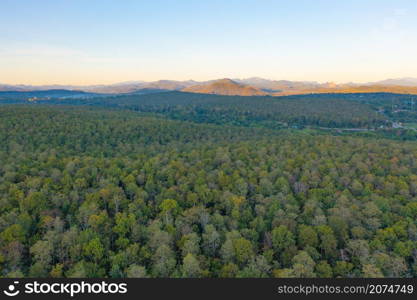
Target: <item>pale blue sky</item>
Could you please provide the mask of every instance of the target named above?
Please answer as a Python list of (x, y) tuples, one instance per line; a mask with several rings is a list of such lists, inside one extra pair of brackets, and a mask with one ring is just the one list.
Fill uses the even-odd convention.
[(60, 0), (0, 0), (0, 83), (45, 84), (84, 84), (107, 83), (135, 80), (186, 79), (203, 80), (228, 77), (239, 78), (256, 76), (272, 79), (307, 80), (345, 82), (349, 81), (362, 82), (399, 77), (417, 77), (417, 1), (383, 0), (322, 1), (318, 0), (302, 1), (222, 0), (199, 1), (173, 0), (158, 1)]

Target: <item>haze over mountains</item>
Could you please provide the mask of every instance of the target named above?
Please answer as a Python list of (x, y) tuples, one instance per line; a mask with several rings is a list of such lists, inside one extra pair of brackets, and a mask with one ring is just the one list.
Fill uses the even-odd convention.
[(192, 80), (185, 81), (165, 80), (161, 80), (152, 82), (138, 81), (132, 81), (106, 85), (90, 85), (86, 86), (64, 85), (42, 85), (38, 86), (28, 85), (20, 85), (0, 84), (0, 91), (18, 91), (25, 92), (29, 91), (60, 90), (80, 91), (89, 93), (108, 94), (137, 93), (143, 93), (165, 91), (180, 91), (198, 93), (226, 95), (257, 96), (268, 95), (277, 96), (298, 94), (321, 93), (356, 93), (379, 92), (387, 92), (409, 94), (417, 94), (417, 78), (400, 78), (360, 84), (354, 83), (337, 84), (332, 82), (322, 83), (311, 81), (270, 80), (257, 77), (243, 79), (226, 79), (228, 78), (200, 82)]

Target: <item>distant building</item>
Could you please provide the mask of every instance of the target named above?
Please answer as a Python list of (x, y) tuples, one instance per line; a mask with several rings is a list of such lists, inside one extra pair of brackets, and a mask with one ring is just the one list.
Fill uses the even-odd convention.
[(392, 124), (392, 128), (396, 128), (395, 129), (399, 128), (403, 128), (403, 126), (401, 122), (393, 122)]

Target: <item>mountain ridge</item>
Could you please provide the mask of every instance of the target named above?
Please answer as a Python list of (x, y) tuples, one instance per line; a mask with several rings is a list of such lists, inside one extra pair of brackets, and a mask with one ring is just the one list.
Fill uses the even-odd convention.
[(154, 90), (163, 91), (179, 91), (211, 94), (253, 96), (254, 95), (268, 95), (277, 96), (316, 93), (352, 93), (375, 92), (386, 92), (410, 94), (417, 94), (417, 78), (406, 77), (402, 78), (393, 78), (374, 82), (362, 83), (353, 83), (355, 82), (337, 84), (332, 82), (321, 83), (312, 81), (271, 80), (258, 77), (251, 77), (242, 79), (236, 78), (232, 79), (226, 78), (214, 80), (204, 81), (184, 80), (186, 81), (168, 80), (161, 80), (148, 82), (142, 81), (131, 81), (112, 84), (83, 85), (58, 85), (60, 84), (48, 85), (0, 84), (0, 91), (19, 91), (23, 92), (59, 89), (63, 90), (78, 91), (101, 94), (117, 94), (140, 93)]
[(182, 89), (182, 91), (187, 92), (209, 94), (228, 95), (251, 96), (260, 96), (267, 95), (267, 93), (255, 87), (239, 83), (227, 78), (217, 80), (206, 84), (195, 85), (187, 88)]

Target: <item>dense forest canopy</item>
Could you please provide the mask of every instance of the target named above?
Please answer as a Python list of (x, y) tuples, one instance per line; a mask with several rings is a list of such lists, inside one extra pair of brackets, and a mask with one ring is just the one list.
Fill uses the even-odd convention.
[(281, 128), (302, 128), (306, 127), (321, 128), (364, 129), (380, 129), (392, 128), (394, 123), (407, 123), (402, 129), (401, 135), (406, 136), (406, 139), (415, 139), (413, 132), (417, 125), (417, 96), (409, 95), (382, 93), (321, 94), (284, 96), (280, 97), (262, 96), (230, 96), (199, 94), (179, 92), (163, 92), (156, 90), (151, 90), (141, 93), (96, 96), (86, 93), (82, 96), (73, 91), (57, 90), (49, 91), (23, 92), (0, 92), (0, 104), (15, 103), (78, 105), (109, 107), (127, 109), (143, 113), (160, 114), (167, 118), (202, 123), (209, 123), (253, 127), (260, 127), (276, 129)]
[[(346, 99), (338, 103), (316, 101), (317, 105), (328, 111), (308, 107), (303, 99), (295, 100), (295, 104), (266, 99), (260, 100), (249, 110), (252, 97), (241, 103), (240, 98), (230, 97), (230, 103), (165, 105), (156, 101), (159, 96), (155, 94), (152, 101), (137, 104), (137, 98), (108, 98), (108, 105), (149, 112), (167, 113), (177, 120), (117, 109), (80, 106), (0, 105), (0, 275), (8, 277), (277, 277), (417, 277), (417, 142), (311, 133), (299, 130), (279, 130), (238, 126), (247, 112), (254, 119), (273, 118), (285, 122), (301, 117), (297, 107), (303, 110), (308, 122), (323, 125), (333, 122), (334, 126), (368, 124), (379, 121), (369, 103)], [(345, 116), (356, 116), (344, 120), (339, 107), (356, 112)], [(207, 124), (195, 124), (201, 116), (207, 116)], [(286, 106), (285, 114), (279, 112)]]
[[(76, 105), (92, 105), (117, 107), (141, 112), (158, 113), (172, 119), (191, 121), (195, 122), (271, 128), (312, 126), (338, 128), (373, 128), (381, 126), (389, 126), (388, 118), (368, 103), (350, 98), (345, 95), (323, 95), (275, 97), (267, 96), (228, 96), (199, 94), (179, 92), (162, 92), (157, 93), (122, 95), (110, 97), (88, 98), (81, 98), (77, 99), (69, 98), (55, 99), (57, 98), (31, 100), (32, 103), (38, 103)], [(25, 98), (10, 98), (4, 97), (3, 101), (17, 101), (23, 103), (27, 102)]]

